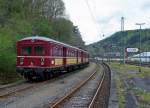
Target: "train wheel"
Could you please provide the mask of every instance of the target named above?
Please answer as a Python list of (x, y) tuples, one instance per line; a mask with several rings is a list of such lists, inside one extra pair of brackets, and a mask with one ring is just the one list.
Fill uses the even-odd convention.
[(47, 80), (49, 79), (49, 76), (47, 72), (45, 72), (44, 75), (44, 79)]
[(23, 77), (29, 81), (33, 81), (36, 80), (32, 78), (34, 77), (27, 75), (26, 75)]

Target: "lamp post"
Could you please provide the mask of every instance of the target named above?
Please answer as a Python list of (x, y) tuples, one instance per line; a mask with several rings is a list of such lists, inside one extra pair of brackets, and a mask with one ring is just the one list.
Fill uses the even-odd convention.
[(140, 29), (139, 36), (139, 52), (140, 54), (139, 53), (140, 61), (139, 68), (139, 72), (141, 72), (141, 30), (142, 30), (141, 26), (145, 24), (146, 23), (136, 23), (136, 25), (140, 26), (140, 28), (139, 31)]

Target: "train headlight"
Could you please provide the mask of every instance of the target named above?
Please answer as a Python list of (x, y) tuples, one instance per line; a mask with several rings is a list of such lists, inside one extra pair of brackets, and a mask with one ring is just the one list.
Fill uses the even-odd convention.
[(44, 58), (41, 58), (41, 65), (44, 65)]
[(23, 65), (24, 61), (24, 58), (20, 58), (20, 65)]
[(52, 65), (55, 63), (53, 59), (51, 62)]

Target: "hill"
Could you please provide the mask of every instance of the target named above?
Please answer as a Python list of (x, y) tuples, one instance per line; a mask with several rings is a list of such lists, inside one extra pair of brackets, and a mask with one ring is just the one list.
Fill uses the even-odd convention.
[[(126, 49), (128, 47), (139, 48), (140, 33), (139, 30), (127, 30), (129, 31), (124, 31), (123, 33), (121, 32), (117, 32), (112, 35), (109, 37), (105, 39), (95, 43), (91, 44), (87, 46), (87, 50), (91, 53), (92, 56), (102, 56), (105, 54), (103, 53), (110, 52), (121, 52), (122, 55), (123, 50), (122, 50), (125, 45)], [(143, 29), (141, 32), (141, 47), (142, 51), (145, 51), (150, 50), (150, 29)]]

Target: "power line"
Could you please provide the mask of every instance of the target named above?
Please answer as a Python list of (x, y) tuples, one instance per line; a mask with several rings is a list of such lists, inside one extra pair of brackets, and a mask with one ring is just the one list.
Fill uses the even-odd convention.
[[(84, 0), (87, 6), (91, 17), (95, 25), (98, 32), (98, 36), (99, 34), (99, 29), (101, 29), (97, 26), (96, 22), (97, 22), (94, 14), (93, 13), (93, 12), (89, 4), (88, 0)], [(95, 3), (94, 1), (93, 3)]]
[(91, 17), (94, 22), (95, 23), (96, 23), (96, 19), (94, 15), (90, 6), (88, 0), (84, 0), (87, 6), (90, 13)]

